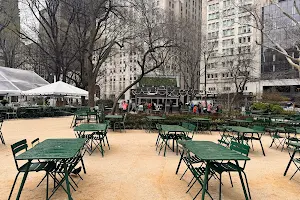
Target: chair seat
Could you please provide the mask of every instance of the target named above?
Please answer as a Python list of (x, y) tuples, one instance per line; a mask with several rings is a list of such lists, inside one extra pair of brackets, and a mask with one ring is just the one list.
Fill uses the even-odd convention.
[(188, 161), (192, 164), (200, 163), (205, 162), (196, 156), (190, 156), (189, 158), (185, 157), (183, 157), (183, 160), (187, 162)]
[[(55, 167), (55, 163), (53, 162), (38, 162), (34, 163), (31, 163), (29, 169), (29, 171), (37, 171), (35, 172), (42, 171), (50, 171), (54, 169)], [(27, 163), (25, 163), (25, 164), (21, 166), (18, 170), (18, 171), (23, 172), (25, 172), (27, 167)]]
[(225, 163), (213, 162), (211, 168), (214, 171), (220, 174), (224, 172), (238, 171), (238, 168), (240, 171), (244, 170), (240, 167), (239, 167), (236, 165), (230, 162)]

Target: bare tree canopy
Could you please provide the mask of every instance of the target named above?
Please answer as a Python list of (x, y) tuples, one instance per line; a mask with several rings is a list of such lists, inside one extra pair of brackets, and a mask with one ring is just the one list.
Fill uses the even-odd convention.
[(145, 0), (129, 0), (126, 4), (130, 14), (127, 19), (128, 23), (129, 32), (132, 37), (126, 41), (125, 46), (129, 48), (129, 51), (133, 51), (138, 53), (139, 57), (137, 61), (138, 68), (137, 73), (137, 78), (122, 91), (115, 99), (112, 111), (114, 114), (117, 104), (118, 100), (122, 97), (123, 94), (135, 85), (146, 75), (156, 70), (161, 68), (166, 61), (170, 58), (172, 49), (177, 46), (175, 40), (176, 27), (172, 18), (168, 17), (166, 13), (162, 10), (154, 5), (153, 3)]

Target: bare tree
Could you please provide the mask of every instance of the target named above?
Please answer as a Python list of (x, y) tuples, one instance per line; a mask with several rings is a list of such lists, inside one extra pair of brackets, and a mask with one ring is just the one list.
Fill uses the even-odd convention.
[(19, 67), (18, 58), (17, 54), (20, 53), (20, 41), (17, 35), (13, 34), (13, 31), (18, 31), (20, 27), (18, 26), (20, 25), (18, 9), (17, 4), (18, 2), (14, 0), (15, 1), (5, 1), (1, 2), (0, 9), (0, 50), (2, 51), (2, 55), (4, 62), (4, 66), (7, 67), (13, 68), (17, 68)]
[[(263, 18), (261, 14), (261, 8), (262, 4), (261, 1), (257, 1), (256, 3), (251, 6), (242, 4), (236, 6), (238, 7), (250, 16), (248, 21), (243, 22), (243, 24), (250, 26), (260, 31), (261, 34), (266, 42), (262, 43), (259, 37), (256, 42), (257, 44), (265, 47), (266, 48), (271, 49), (285, 56), (286, 59), (291, 66), (296, 69), (300, 71), (300, 57), (296, 58), (289, 53), (290, 45), (294, 46), (299, 55), (300, 52), (300, 39), (299, 35), (300, 27), (300, 21), (297, 19), (300, 14), (300, 6), (299, 1), (293, 0), (293, 9), (297, 15), (293, 15), (284, 8), (280, 7), (280, 3), (278, 1), (270, 0), (270, 2), (278, 9), (274, 12), (278, 11), (282, 13), (281, 19), (281, 23), (276, 22), (268, 21)], [(285, 40), (280, 39), (274, 35), (273, 29), (281, 28), (285, 32), (286, 36)]]
[(255, 66), (257, 64), (255, 54), (255, 48), (252, 48), (252, 49), (248, 46), (240, 46), (239, 48), (238, 46), (236, 53), (232, 56), (228, 57), (224, 57), (224, 59), (223, 63), (227, 63), (226, 68), (227, 68), (227, 72), (223, 73), (223, 77), (228, 78), (230, 84), (233, 85), (234, 91), (234, 93), (229, 103), (229, 113), (230, 115), (233, 105), (238, 105), (240, 100), (242, 99), (244, 91), (246, 90), (246, 85), (252, 80), (256, 77), (257, 72)]
[[(175, 49), (174, 58), (174, 63), (177, 69), (176, 69), (182, 78), (185, 89), (192, 91), (199, 89), (200, 83), (200, 66), (202, 61), (203, 45), (202, 41), (203, 37), (201, 30), (201, 24), (197, 25), (194, 23), (187, 20), (179, 21), (179, 31), (177, 34), (177, 38), (179, 47)], [(194, 92), (191, 92), (190, 98), (194, 100)]]
[(138, 67), (137, 74), (137, 78), (130, 84), (120, 93), (119, 93), (115, 99), (114, 104), (112, 109), (112, 113), (114, 113), (117, 105), (118, 100), (131, 88), (135, 85), (146, 75), (162, 67), (164, 63), (168, 60), (171, 55), (171, 50), (177, 45), (174, 43), (175, 37), (175, 30), (173, 21), (168, 21), (165, 13), (160, 9), (154, 6), (152, 3), (145, 0), (128, 0), (128, 8), (131, 12), (130, 19), (128, 19), (128, 25), (131, 33), (133, 37), (127, 44), (131, 50), (136, 52), (139, 56), (137, 63)]

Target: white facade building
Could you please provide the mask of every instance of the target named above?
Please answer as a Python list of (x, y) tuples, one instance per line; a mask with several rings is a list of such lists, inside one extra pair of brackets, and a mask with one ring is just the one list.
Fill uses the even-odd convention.
[[(137, 79), (137, 77), (139, 74), (139, 68), (137, 64), (137, 61), (140, 55), (136, 52), (131, 52), (125, 48), (124, 50), (120, 50), (109, 58), (106, 63), (106, 74), (105, 78), (99, 78), (101, 89), (100, 93), (102, 98), (111, 99), (115, 97), (125, 88), (132, 82)], [(202, 17), (202, 0), (152, 0), (153, 5), (162, 9), (170, 14), (170, 16), (174, 16), (174, 19), (186, 19), (193, 20), (198, 23)], [(163, 70), (157, 71), (151, 75), (177, 76), (178, 76), (171, 61)], [(130, 90), (128, 90), (125, 95), (122, 99), (130, 100)]]
[[(254, 23), (254, 20), (251, 21), (251, 15), (238, 5), (249, 6), (257, 5), (260, 10), (265, 1), (261, 1), (257, 4), (258, 1), (252, 0), (207, 0), (206, 10), (207, 24), (206, 30), (208, 42), (215, 42), (214, 48), (211, 54), (211, 57), (208, 62), (206, 79), (207, 77), (207, 85), (206, 90), (210, 93), (220, 94), (223, 93), (235, 93), (235, 87), (232, 76), (229, 69), (237, 60), (237, 55), (243, 52), (249, 53), (253, 57), (254, 57), (251, 69), (249, 71), (251, 79), (246, 85), (244, 93), (251, 93), (255, 94), (260, 93), (257, 80), (260, 78), (261, 70), (261, 46), (256, 45), (256, 41), (261, 41), (261, 35), (259, 31), (248, 24)], [(204, 91), (204, 84), (200, 86)], [(202, 77), (202, 84), (203, 82), (204, 77)]]

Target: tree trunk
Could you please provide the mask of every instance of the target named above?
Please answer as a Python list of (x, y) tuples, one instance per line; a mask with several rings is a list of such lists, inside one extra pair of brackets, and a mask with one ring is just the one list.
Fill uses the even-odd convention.
[(88, 105), (89, 107), (93, 107), (95, 106), (95, 102), (94, 98), (96, 81), (95, 78), (90, 78), (89, 82), (88, 83), (88, 97), (89, 97), (88, 101)]

